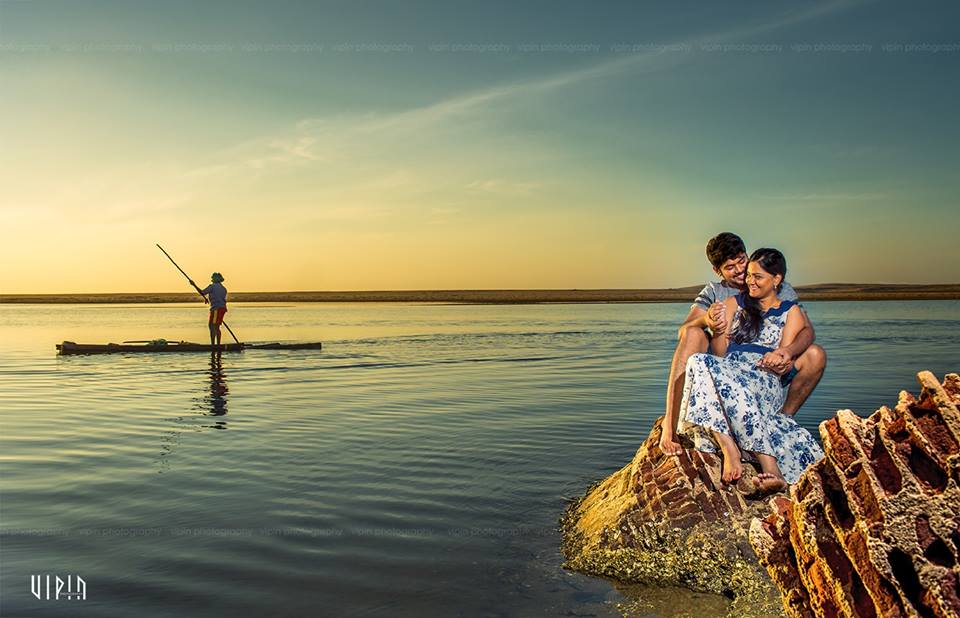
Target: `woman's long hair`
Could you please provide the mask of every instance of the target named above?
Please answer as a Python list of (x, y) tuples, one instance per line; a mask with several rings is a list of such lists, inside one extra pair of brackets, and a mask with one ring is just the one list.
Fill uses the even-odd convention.
[[(754, 298), (746, 291), (743, 295), (743, 308), (740, 314), (738, 324), (732, 336), (733, 341), (737, 343), (749, 343), (756, 340), (759, 336), (762, 324), (764, 312), (761, 307), (758, 299)], [(787, 270), (785, 258), (779, 250), (770, 248), (763, 248), (755, 250), (749, 259), (750, 262), (757, 262), (768, 273), (772, 276), (780, 275), (785, 278)], [(777, 287), (777, 293), (781, 290), (783, 279)]]

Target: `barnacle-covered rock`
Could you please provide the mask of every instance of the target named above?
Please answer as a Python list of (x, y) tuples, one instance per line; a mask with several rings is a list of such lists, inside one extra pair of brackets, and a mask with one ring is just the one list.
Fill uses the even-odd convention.
[(730, 613), (739, 616), (782, 616), (778, 593), (771, 580), (760, 566), (749, 542), (750, 520), (768, 513), (766, 500), (750, 499), (754, 491), (751, 479), (758, 470), (745, 464), (743, 478), (733, 486), (721, 482), (721, 458), (714, 454), (699, 452), (681, 436), (684, 453), (678, 457), (665, 456), (659, 449), (661, 418), (629, 464), (590, 489), (584, 497), (569, 506), (562, 521), (563, 547), (567, 568), (622, 581), (684, 586), (694, 590), (723, 594), (733, 599)]

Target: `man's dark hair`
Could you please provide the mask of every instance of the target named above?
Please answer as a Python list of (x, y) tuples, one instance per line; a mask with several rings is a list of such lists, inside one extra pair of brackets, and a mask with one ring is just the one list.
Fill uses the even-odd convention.
[(722, 264), (728, 260), (736, 258), (739, 255), (746, 252), (745, 244), (740, 237), (735, 234), (728, 232), (722, 232), (708, 241), (706, 248), (706, 253), (709, 260), (716, 269), (720, 268)]

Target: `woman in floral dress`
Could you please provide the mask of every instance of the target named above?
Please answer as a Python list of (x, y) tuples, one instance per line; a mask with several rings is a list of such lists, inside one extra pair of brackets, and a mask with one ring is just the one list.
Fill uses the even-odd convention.
[(735, 483), (742, 475), (742, 450), (752, 452), (764, 471), (753, 480), (758, 489), (765, 492), (779, 491), (797, 480), (804, 469), (824, 455), (815, 438), (791, 417), (781, 412), (784, 399), (784, 390), (778, 375), (764, 368), (765, 361), (784, 353), (781, 349), (790, 344), (805, 322), (796, 302), (779, 300), (777, 293), (786, 273), (786, 263), (782, 253), (774, 249), (759, 249), (751, 255), (746, 277), (747, 292), (726, 300), (727, 330), (713, 338), (711, 345), (715, 354), (695, 354), (688, 360), (680, 421), (681, 432), (691, 436), (698, 450), (715, 452), (718, 444), (723, 455), (723, 481)]

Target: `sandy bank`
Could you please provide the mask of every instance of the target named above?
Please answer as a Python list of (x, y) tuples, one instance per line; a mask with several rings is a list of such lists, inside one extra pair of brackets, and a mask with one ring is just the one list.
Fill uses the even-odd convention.
[[(658, 289), (480, 290), (342, 291), (272, 292), (230, 292), (230, 302), (422, 302), (486, 304), (690, 302), (702, 286), (690, 286), (682, 288)], [(805, 301), (828, 300), (960, 300), (960, 284), (933, 285), (835, 284), (797, 286), (798, 293)], [(185, 293), (111, 293), (89, 294), (0, 294), (0, 303), (94, 304), (133, 303), (164, 303), (199, 302), (197, 294)]]

